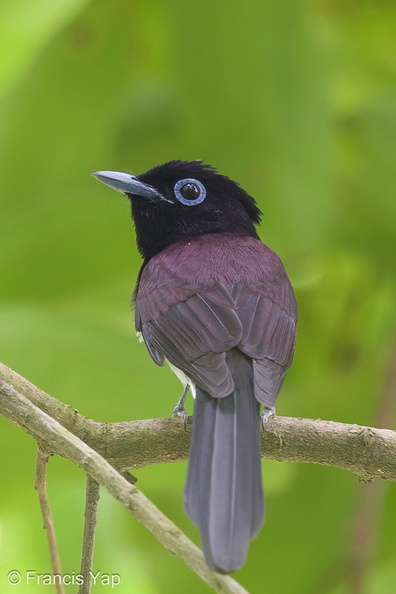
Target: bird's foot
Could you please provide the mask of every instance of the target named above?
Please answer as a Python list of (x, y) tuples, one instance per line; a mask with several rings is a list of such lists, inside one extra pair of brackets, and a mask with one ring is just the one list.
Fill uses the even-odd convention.
[(263, 431), (269, 419), (269, 418), (276, 415), (276, 412), (275, 407), (272, 407), (264, 406), (263, 409), (261, 416), (262, 426)]
[(173, 416), (182, 418), (184, 430), (186, 430), (187, 423), (188, 419), (188, 414), (186, 410), (183, 406), (176, 405), (174, 409), (173, 410)]
[(185, 402), (189, 390), (189, 386), (188, 384), (185, 388), (181, 397), (176, 405), (173, 410), (173, 416), (176, 417), (180, 417), (183, 421), (183, 425), (185, 431), (186, 429), (188, 418), (188, 414), (184, 406)]

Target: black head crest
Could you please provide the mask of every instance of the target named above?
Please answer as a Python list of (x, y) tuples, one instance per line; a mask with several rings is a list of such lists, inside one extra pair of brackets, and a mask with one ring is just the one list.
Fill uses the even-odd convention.
[(131, 200), (132, 214), (137, 234), (138, 247), (146, 261), (168, 246), (190, 236), (212, 233), (230, 233), (258, 237), (254, 226), (259, 223), (261, 213), (254, 199), (235, 182), (228, 177), (217, 172), (215, 168), (198, 160), (192, 161), (173, 160), (153, 168), (137, 176), (118, 172), (103, 171), (93, 174), (97, 179), (126, 195)]
[(157, 166), (138, 176), (141, 181), (147, 182), (157, 188), (164, 184), (165, 180), (174, 181), (178, 179), (197, 177), (204, 185), (210, 184), (211, 192), (226, 201), (231, 197), (237, 199), (242, 204), (251, 220), (256, 224), (260, 222), (262, 214), (255, 201), (246, 191), (241, 188), (239, 184), (228, 177), (219, 173), (213, 166), (207, 164), (200, 160), (182, 161), (184, 160), (173, 160)]

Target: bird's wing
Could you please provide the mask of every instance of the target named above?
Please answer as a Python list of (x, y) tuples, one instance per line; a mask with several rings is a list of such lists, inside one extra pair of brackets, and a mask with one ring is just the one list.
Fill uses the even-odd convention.
[[(196, 384), (213, 396), (221, 397), (230, 393), (234, 386), (233, 380), (225, 361), (225, 352), (236, 346), (242, 335), (242, 327), (237, 315), (232, 306), (232, 302), (228, 290), (219, 285), (209, 291), (195, 292), (184, 300), (174, 303), (174, 291), (169, 287), (164, 290), (159, 289), (158, 293), (162, 293), (160, 299), (156, 290), (144, 298), (144, 304), (140, 304), (139, 295), (136, 301), (135, 312), (137, 327), (141, 332), (148, 349), (155, 362), (162, 364), (165, 359), (182, 371)], [(166, 309), (166, 302), (173, 304)], [(176, 289), (180, 299), (180, 289)]]
[(234, 381), (226, 362), (225, 353), (237, 346), (244, 354), (253, 359), (256, 399), (271, 407), (279, 391), (285, 373), (290, 365), (293, 354), (296, 320), (294, 294), (289, 284), (281, 282), (278, 289), (265, 284), (240, 282), (227, 285), (217, 283), (204, 290), (194, 291), (171, 287), (155, 289), (140, 302), (138, 293), (135, 309), (136, 324), (154, 361), (161, 366), (165, 358), (176, 367), (182, 370), (192, 381), (214, 397), (227, 396), (234, 388)]
[(271, 294), (266, 286), (257, 284), (244, 286), (241, 293), (241, 305), (237, 310), (238, 316), (243, 328), (243, 333), (238, 346), (241, 351), (253, 359), (254, 382), (256, 399), (268, 407), (274, 406), (278, 394), (282, 385), (285, 374), (291, 365), (294, 353), (297, 321), (297, 309), (293, 291), (289, 283), (281, 283), (275, 294)]

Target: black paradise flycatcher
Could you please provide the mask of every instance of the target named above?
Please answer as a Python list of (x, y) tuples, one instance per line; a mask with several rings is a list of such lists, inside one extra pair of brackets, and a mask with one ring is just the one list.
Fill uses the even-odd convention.
[(185, 385), (185, 391), (174, 411), (186, 418), (184, 400), (189, 388), (195, 397), (190, 458), (184, 496), (187, 513), (200, 530), (206, 562), (213, 571), (229, 573), (244, 565), (250, 540), (256, 536), (263, 522), (264, 510), (260, 450), (260, 403), (266, 413), (272, 411), (286, 372), (292, 361), (295, 342), (297, 311), (293, 290), (279, 257), (260, 240), (255, 229), (261, 214), (254, 200), (235, 182), (200, 161), (171, 161), (137, 176), (118, 172), (102, 171), (93, 174), (98, 180), (123, 193), (130, 199), (139, 250), (144, 259), (134, 295), (136, 329), (141, 335), (154, 362), (162, 366), (166, 360)]

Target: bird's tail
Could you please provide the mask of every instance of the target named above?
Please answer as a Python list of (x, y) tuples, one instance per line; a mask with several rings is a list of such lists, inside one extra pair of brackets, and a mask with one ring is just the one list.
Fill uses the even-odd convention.
[(241, 567), (245, 561), (250, 540), (257, 534), (263, 522), (264, 512), (260, 451), (260, 421), (259, 406), (254, 395), (253, 372), (251, 361), (239, 352), (231, 351), (227, 354), (227, 361), (235, 383), (235, 390), (224, 398), (213, 398), (197, 386), (194, 410), (193, 431), (188, 472), (184, 494), (187, 513), (200, 530), (206, 562), (214, 572), (229, 573)]

